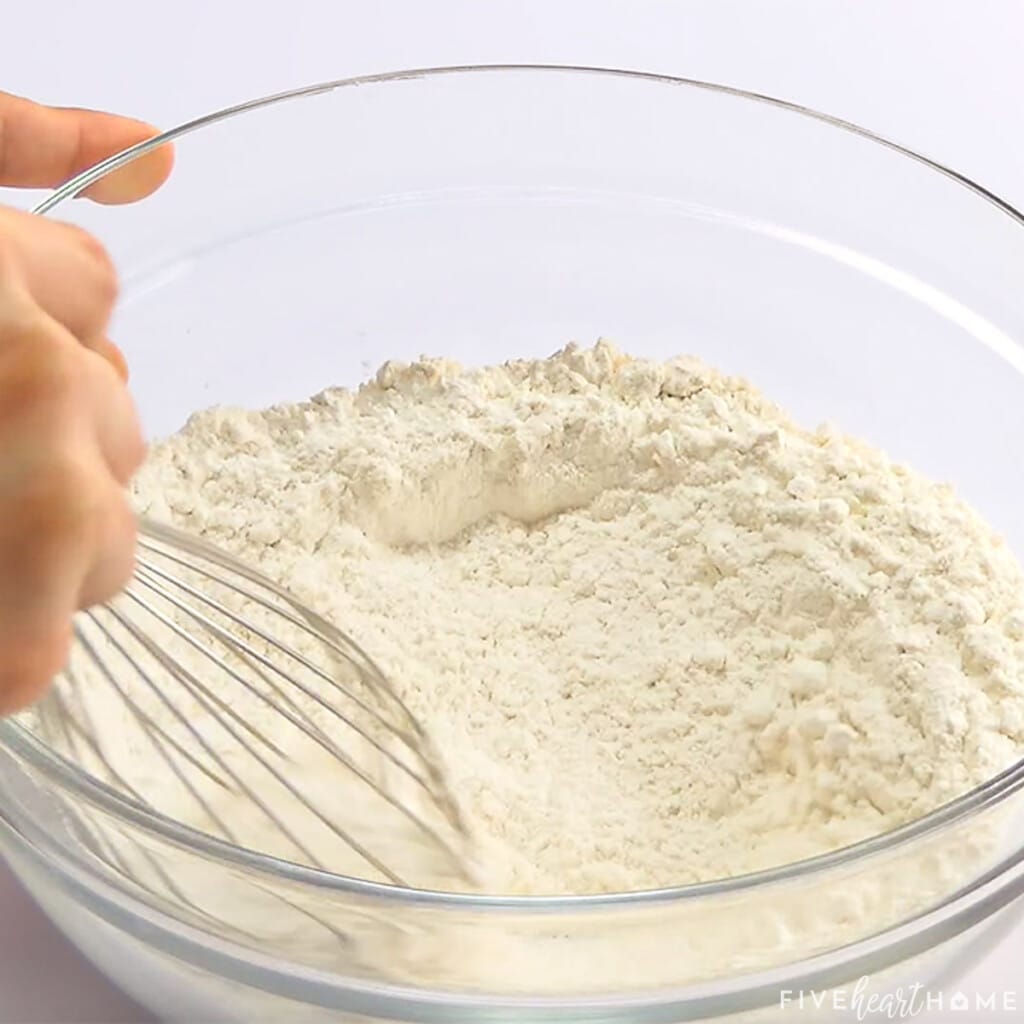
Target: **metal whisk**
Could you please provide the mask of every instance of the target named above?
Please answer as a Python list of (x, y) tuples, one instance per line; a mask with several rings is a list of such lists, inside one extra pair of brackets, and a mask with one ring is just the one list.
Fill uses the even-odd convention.
[(208, 544), (167, 526), (142, 522), (139, 560), (132, 583), (114, 602), (80, 615), (70, 662), (36, 716), (41, 736), (60, 754), (137, 805), (238, 846), (320, 868), (398, 884), (437, 885), (439, 877), (468, 880), (467, 833), (427, 734), (371, 659), (341, 631), (262, 575)]

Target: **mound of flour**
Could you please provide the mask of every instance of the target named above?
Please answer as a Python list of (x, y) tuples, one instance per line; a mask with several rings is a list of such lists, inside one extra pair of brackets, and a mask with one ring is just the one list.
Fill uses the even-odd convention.
[(218, 408), (196, 415), (178, 435), (155, 446), (134, 490), (139, 511), (206, 536), (279, 580), (365, 646), (435, 738), (480, 847), (488, 889), (514, 893), (582, 893), (665, 886), (729, 876), (829, 851), (918, 817), (1001, 770), (1024, 752), (1024, 574), (997, 535), (947, 489), (892, 463), (879, 451), (831, 431), (806, 432), (747, 384), (687, 358), (664, 364), (628, 358), (604, 341), (589, 349), (570, 347), (550, 359), (470, 371), (440, 359), (386, 366), (360, 390), (328, 390), (307, 402), (257, 411)]

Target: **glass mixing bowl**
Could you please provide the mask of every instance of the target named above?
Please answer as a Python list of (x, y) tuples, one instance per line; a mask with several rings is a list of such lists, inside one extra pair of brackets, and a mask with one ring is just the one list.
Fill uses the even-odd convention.
[[(124, 295), (113, 331), (133, 364), (133, 384), (149, 433), (167, 434), (197, 409), (222, 402), (252, 406), (303, 398), (331, 384), (356, 385), (383, 361), (436, 353), (474, 364), (549, 353), (570, 341), (608, 337), (635, 354), (666, 357), (686, 351), (752, 379), (808, 424), (827, 418), (934, 477), (949, 479), (1024, 554), (1024, 465), (1011, 454), (1024, 429), (1024, 288), (1024, 217), (957, 173), (849, 124), (778, 101), (704, 83), (604, 69), (489, 67), (434, 69), (344, 80), (246, 104), (202, 118), (77, 177), (37, 209), (86, 226), (107, 243), (123, 273)], [(163, 1018), (177, 1020), (602, 1021), (791, 1020), (798, 993), (832, 990), (816, 1020), (842, 1016), (860, 978), (862, 997), (914, 984), (942, 988), (1010, 926), (1024, 885), (1024, 763), (916, 824), (836, 854), (742, 879), (656, 892), (558, 899), (451, 896), (380, 886), (302, 868), (219, 843), (138, 808), (49, 751), (25, 724), (0, 724), (0, 842), (15, 871), (55, 920), (104, 971)], [(161, 193), (135, 207), (103, 208), (68, 201), (93, 180), (167, 139), (179, 140), (176, 173)], [(275, 927), (265, 931), (195, 910), (180, 892), (197, 873), (240, 907), (262, 902)], [(101, 850), (129, 842), (170, 882), (146, 885)]]

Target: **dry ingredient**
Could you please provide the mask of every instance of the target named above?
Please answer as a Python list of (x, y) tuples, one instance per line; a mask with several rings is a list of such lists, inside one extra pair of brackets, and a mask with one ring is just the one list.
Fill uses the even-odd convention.
[(468, 371), (442, 359), (386, 366), (359, 391), (332, 389), (305, 403), (257, 411), (218, 408), (194, 416), (180, 434), (156, 446), (135, 488), (139, 510), (204, 535), (258, 565), (356, 638), (375, 657), (436, 738), (478, 840), (488, 889), (516, 893), (600, 892), (680, 884), (742, 873), (832, 850), (918, 817), (1002, 769), (1021, 754), (1024, 724), (1024, 575), (1002, 540), (949, 490), (890, 462), (882, 452), (828, 429), (807, 433), (746, 383), (686, 358), (664, 364), (628, 358), (603, 341), (590, 349), (570, 347), (550, 359)]

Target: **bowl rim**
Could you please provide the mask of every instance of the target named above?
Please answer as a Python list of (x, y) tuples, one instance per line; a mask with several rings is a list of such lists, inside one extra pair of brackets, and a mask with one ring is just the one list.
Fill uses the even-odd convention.
[[(435, 891), (371, 881), (306, 866), (230, 844), (149, 809), (81, 770), (43, 743), (19, 722), (0, 720), (0, 744), (57, 785), (128, 824), (189, 851), (290, 882), (361, 896), (484, 911), (567, 911), (598, 907), (651, 905), (709, 897), (790, 882), (845, 867), (882, 852), (889, 852), (971, 817), (1024, 787), (1024, 758), (973, 789), (920, 818), (876, 836), (818, 856), (735, 877), (685, 885), (617, 893), (558, 896), (506, 896)], [(988, 202), (1024, 229), (1024, 212), (965, 175), (921, 153), (859, 125), (800, 104), (745, 89), (680, 76), (603, 66), (544, 63), (496, 63), (436, 66), (347, 77), (282, 92), (235, 104), (183, 123), (111, 157), (78, 174), (37, 204), (31, 212), (44, 215), (76, 196), (99, 179), (155, 149), (215, 123), (251, 111), (344, 88), (463, 75), (506, 73), (560, 73), (622, 78), (715, 93), (785, 111), (836, 128), (893, 151), (945, 177)], [(961, 893), (955, 893), (932, 909), (951, 904)]]

